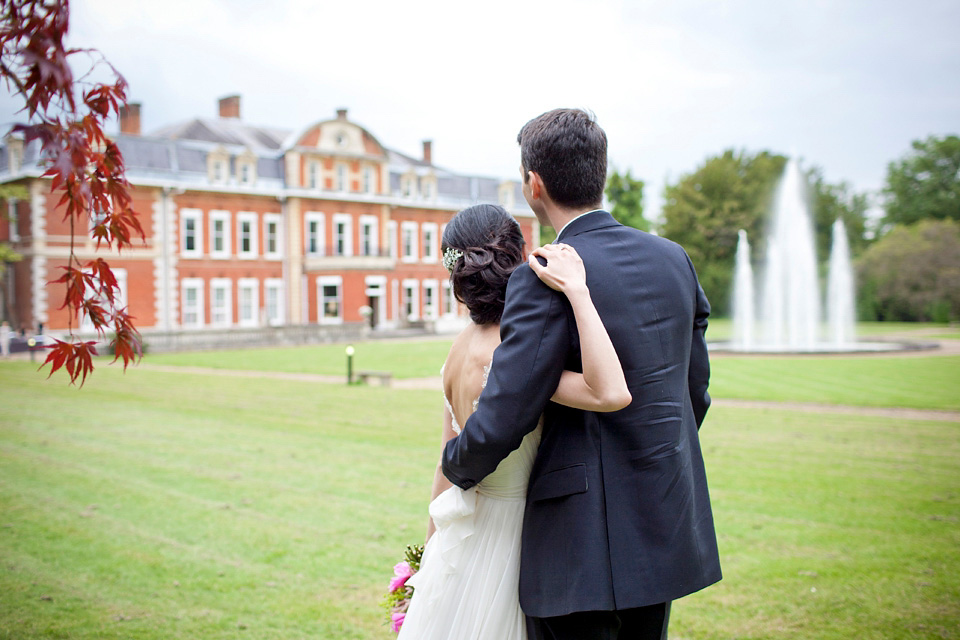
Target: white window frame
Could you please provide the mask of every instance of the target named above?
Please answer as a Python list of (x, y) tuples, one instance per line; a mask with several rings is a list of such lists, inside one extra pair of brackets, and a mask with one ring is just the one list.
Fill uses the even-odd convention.
[[(282, 215), (277, 213), (268, 213), (263, 215), (264, 258), (273, 260), (282, 259), (283, 249)], [(269, 227), (271, 224), (275, 225), (274, 249), (270, 251), (269, 244)]]
[(307, 164), (307, 187), (310, 189), (320, 189), (322, 185), (323, 177), (320, 163), (314, 160), (310, 160)]
[(444, 316), (452, 316), (456, 315), (457, 309), (457, 302), (455, 298), (450, 280), (448, 279), (443, 281), (442, 289), (443, 295), (443, 300), (442, 304)]
[[(244, 259), (255, 259), (259, 257), (257, 214), (253, 212), (238, 212), (237, 217), (237, 249), (236, 253), (239, 258)], [(243, 251), (243, 228), (245, 223), (249, 223), (250, 233), (250, 251)]]
[[(415, 321), (420, 319), (420, 282), (415, 279), (404, 279), (401, 283), (402, 302), (401, 302), (406, 321)], [(410, 312), (407, 314), (407, 304), (410, 308)]]
[[(321, 212), (309, 211), (305, 213), (304, 232), (304, 254), (307, 256), (324, 256), (326, 251), (325, 242), (325, 214)], [(310, 226), (312, 222), (317, 224), (317, 233), (311, 238)], [(316, 251), (310, 251), (310, 245), (311, 239), (315, 241)]]
[[(210, 326), (215, 327), (228, 327), (232, 326), (233, 307), (232, 306), (232, 295), (233, 283), (230, 278), (211, 278), (210, 283)], [(224, 291), (224, 309), (218, 310), (216, 303), (216, 291)], [(218, 318), (218, 311), (223, 311), (223, 318)]]
[[(272, 326), (280, 326), (285, 324), (285, 310), (284, 283), (282, 278), (266, 278), (264, 281), (264, 299), (265, 317), (267, 325)], [(270, 295), (272, 291), (276, 291), (276, 304), (275, 309), (271, 309), (270, 304)]]
[[(359, 219), (360, 227), (360, 254), (366, 256), (377, 256), (379, 253), (379, 221), (377, 216), (369, 215), (361, 215)], [(365, 243), (369, 238), (369, 246)]]
[(375, 323), (379, 325), (386, 321), (387, 295), (387, 276), (378, 275), (376, 276), (365, 276), (365, 295), (368, 297), (376, 297), (378, 300), (378, 316)]
[(430, 201), (434, 200), (436, 197), (436, 181), (432, 178), (426, 178), (421, 180), (421, 193), (422, 199)]
[[(260, 325), (259, 284), (258, 278), (239, 278), (237, 281), (237, 324), (241, 327), (256, 327)], [(251, 301), (252, 307), (250, 317), (244, 319), (243, 295), (246, 290), (252, 291)]]
[(8, 198), (8, 228), (9, 240), (12, 242), (20, 242), (18, 208), (18, 198)]
[(228, 161), (221, 159), (216, 159), (213, 161), (212, 182), (219, 184), (223, 184), (227, 182), (229, 170), (228, 169)]
[[(181, 281), (181, 302), (180, 306), (181, 310), (181, 327), (190, 329), (203, 327), (205, 322), (204, 315), (204, 282), (202, 278), (183, 278)], [(187, 298), (187, 290), (196, 290), (195, 303), (195, 307), (188, 307)], [(195, 315), (195, 320), (191, 322), (186, 321), (189, 313)]]
[(375, 193), (376, 189), (375, 190), (376, 179), (374, 169), (373, 167), (368, 166), (363, 169), (363, 189), (364, 193), (371, 194)]
[[(418, 232), (418, 224), (414, 221), (405, 221), (401, 223), (401, 234), (400, 241), (401, 261), (406, 263), (418, 261), (418, 245), (419, 241)], [(407, 241), (408, 237), (410, 241), (408, 246)]]
[(389, 220), (387, 224), (388, 244), (389, 257), (395, 260), (398, 258), (398, 227), (397, 222), (393, 220)]
[[(231, 241), (230, 212), (223, 210), (211, 210), (209, 214), (209, 231), (210, 253), (210, 257), (222, 259), (230, 257), (231, 251)], [(215, 241), (217, 237), (215, 230), (215, 225), (218, 221), (223, 223), (223, 232), (222, 237), (223, 245), (222, 249), (217, 250), (215, 246)]]
[(438, 225), (437, 223), (426, 222), (421, 225), (422, 245), (423, 255), (421, 260), (425, 263), (437, 263), (439, 258)]
[(349, 180), (348, 169), (346, 163), (339, 162), (335, 164), (334, 171), (334, 190), (340, 192), (344, 192), (348, 191), (348, 184)]
[(435, 279), (427, 279), (422, 282), (423, 298), (423, 318), (434, 320), (439, 317), (439, 282)]
[[(203, 213), (201, 209), (189, 208), (181, 208), (179, 213), (180, 221), (180, 254), (184, 257), (201, 257), (203, 254), (203, 236), (202, 223)], [(192, 221), (193, 225), (193, 239), (194, 249), (187, 249), (187, 225), (188, 221)]]
[[(343, 280), (342, 276), (318, 276), (316, 280), (318, 319), (318, 324), (343, 324)], [(323, 290), (325, 286), (337, 286), (337, 295), (338, 315), (335, 317), (326, 317), (324, 310), (325, 303)]]
[[(337, 256), (353, 256), (352, 215), (344, 213), (335, 213), (332, 217), (332, 239), (331, 254)], [(344, 226), (343, 241), (343, 250), (341, 251), (339, 245), (340, 237), (338, 233), (338, 227), (341, 222)]]

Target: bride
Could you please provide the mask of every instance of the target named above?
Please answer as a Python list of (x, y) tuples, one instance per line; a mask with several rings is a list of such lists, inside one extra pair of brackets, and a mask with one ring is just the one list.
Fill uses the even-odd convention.
[[(540, 438), (540, 426), (486, 478), (466, 492), (447, 481), (438, 462), (433, 485), (426, 544), (419, 572), (407, 581), (415, 590), (397, 640), (526, 640), (525, 621), (518, 599), (520, 539), (527, 483)], [(509, 275), (524, 262), (524, 242), (518, 223), (500, 206), (481, 204), (462, 210), (448, 223), (442, 238), (443, 262), (449, 271), (455, 297), (469, 308), (472, 323), (456, 337), (442, 370), (444, 394), (443, 443), (457, 435), (473, 411), (485, 385), (494, 350), (500, 343), (499, 326)], [(587, 291), (583, 264), (572, 247), (555, 244), (533, 250), (528, 263), (546, 285), (564, 293), (572, 306), (580, 335), (583, 373), (564, 371), (552, 401), (566, 406), (593, 411), (616, 411), (628, 405), (631, 399), (618, 358)]]

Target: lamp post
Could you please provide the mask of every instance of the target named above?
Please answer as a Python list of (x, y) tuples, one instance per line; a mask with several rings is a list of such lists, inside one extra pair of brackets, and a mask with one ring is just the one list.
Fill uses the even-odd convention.
[(353, 368), (353, 358), (355, 351), (353, 345), (348, 345), (345, 350), (346, 355), (347, 359), (347, 385), (352, 384)]

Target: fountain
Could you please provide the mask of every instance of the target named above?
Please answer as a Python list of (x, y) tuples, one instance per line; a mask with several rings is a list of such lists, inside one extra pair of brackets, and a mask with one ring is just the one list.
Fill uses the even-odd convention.
[(733, 343), (743, 350), (751, 350), (753, 346), (754, 330), (754, 297), (753, 272), (750, 260), (750, 248), (746, 231), (740, 230), (735, 262), (733, 312), (733, 325), (735, 333), (733, 339)]
[(776, 195), (772, 222), (767, 240), (767, 252), (760, 299), (756, 300), (749, 242), (745, 230), (740, 230), (735, 264), (733, 303), (733, 337), (729, 344), (715, 346), (736, 351), (763, 352), (815, 352), (895, 350), (903, 347), (894, 343), (862, 343), (855, 338), (854, 282), (848, 241), (843, 221), (838, 219), (833, 225), (831, 254), (829, 264), (825, 319), (821, 312), (821, 300), (812, 217), (806, 199), (806, 185), (798, 163), (792, 159), (787, 164)]

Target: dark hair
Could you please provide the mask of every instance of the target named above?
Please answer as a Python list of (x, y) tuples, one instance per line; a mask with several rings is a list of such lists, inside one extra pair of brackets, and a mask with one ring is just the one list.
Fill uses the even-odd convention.
[(499, 322), (503, 311), (507, 282), (514, 269), (525, 261), (523, 236), (519, 224), (503, 207), (490, 204), (480, 204), (465, 209), (456, 214), (445, 227), (441, 248), (444, 253), (449, 248), (460, 250), (463, 254), (452, 266), (450, 278), (455, 297), (469, 309), (471, 319), (479, 325)]
[(555, 203), (566, 208), (579, 208), (598, 205), (602, 202), (607, 170), (607, 141), (605, 133), (591, 114), (579, 109), (557, 109), (545, 113), (529, 121), (518, 134), (517, 141), (521, 148), (521, 160), (526, 183), (528, 170), (539, 174), (549, 195)]

